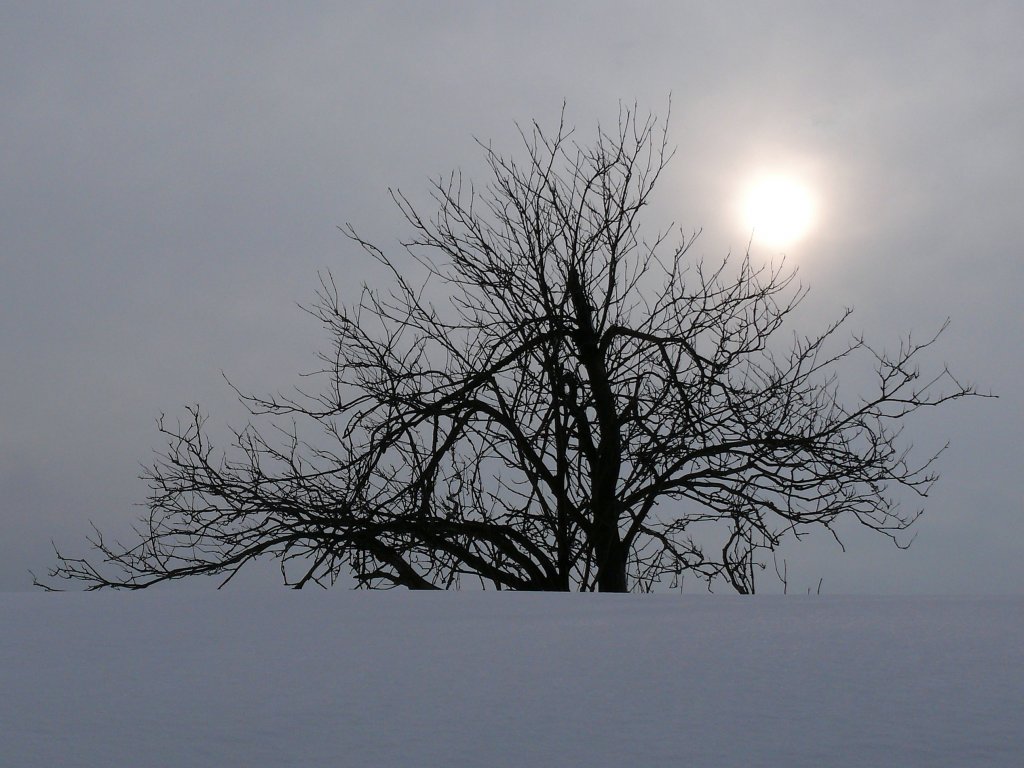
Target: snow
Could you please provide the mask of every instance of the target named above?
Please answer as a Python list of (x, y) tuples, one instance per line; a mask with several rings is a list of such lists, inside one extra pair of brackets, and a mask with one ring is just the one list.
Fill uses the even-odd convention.
[(222, 592), (0, 594), (0, 766), (98, 766), (557, 766), (1024, 766), (1024, 598), (892, 598), (555, 595), (487, 593)]

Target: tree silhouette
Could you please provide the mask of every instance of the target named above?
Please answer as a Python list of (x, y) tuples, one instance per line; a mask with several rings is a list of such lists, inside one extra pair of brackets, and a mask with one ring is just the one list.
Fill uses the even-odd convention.
[[(362, 587), (448, 588), (470, 579), (487, 587), (522, 590), (649, 590), (688, 573), (748, 594), (783, 540), (848, 518), (896, 539), (920, 514), (900, 508), (901, 488), (925, 496), (935, 479), (932, 454), (915, 460), (901, 439), (903, 420), (917, 410), (976, 394), (945, 369), (922, 377), (916, 360), (930, 343), (906, 339), (895, 353), (878, 350), (844, 330), (849, 310), (816, 335), (777, 340), (783, 324), (807, 293), (781, 264), (763, 264), (749, 254), (712, 264), (691, 254), (692, 237), (660, 230), (644, 240), (639, 219), (670, 156), (665, 123), (623, 108), (613, 130), (600, 129), (591, 145), (578, 144), (563, 119), (554, 133), (534, 125), (521, 131), (525, 150), (518, 160), (481, 145), (492, 176), (480, 190), (453, 173), (431, 187), (437, 211), (427, 218), (400, 192), (391, 193), (412, 233), (397, 260), (347, 227), (351, 241), (390, 270), (394, 285), (385, 292), (364, 288), (359, 301), (345, 305), (333, 276), (325, 274), (311, 309), (332, 338), (313, 390), (263, 397), (238, 393), (253, 417), (225, 454), (213, 448), (198, 407), (178, 425), (159, 424), (168, 446), (148, 470), (149, 508), (129, 545), (108, 542), (97, 530), (90, 558), (59, 557), (49, 576), (99, 587), (143, 588), (164, 580), (219, 573), (226, 582), (251, 560), (276, 557), (288, 585), (331, 584), (347, 573)], [(851, 364), (874, 369), (878, 381), (867, 397), (843, 398), (837, 375)]]

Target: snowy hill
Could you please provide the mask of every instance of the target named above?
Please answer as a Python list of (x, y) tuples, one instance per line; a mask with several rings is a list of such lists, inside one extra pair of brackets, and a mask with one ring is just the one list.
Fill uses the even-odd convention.
[(289, 766), (1024, 766), (1024, 598), (876, 598), (554, 595), (491, 593), (257, 593), (225, 591), (217, 593), (0, 594), (0, 765), (14, 767)]

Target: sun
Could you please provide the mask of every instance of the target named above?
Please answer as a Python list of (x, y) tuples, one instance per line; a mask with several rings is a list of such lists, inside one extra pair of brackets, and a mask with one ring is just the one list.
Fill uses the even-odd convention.
[(749, 183), (742, 196), (741, 215), (745, 228), (755, 242), (771, 248), (785, 248), (798, 242), (808, 234), (813, 226), (816, 210), (814, 198), (809, 188), (794, 177), (779, 173), (759, 175)]

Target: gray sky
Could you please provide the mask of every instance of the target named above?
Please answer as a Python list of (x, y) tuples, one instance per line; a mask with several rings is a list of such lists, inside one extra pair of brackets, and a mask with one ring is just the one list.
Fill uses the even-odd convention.
[(748, 234), (733, 212), (742, 182), (762, 167), (795, 173), (814, 189), (820, 207), (816, 229), (786, 252), (811, 288), (806, 331), (847, 304), (856, 308), (853, 326), (880, 342), (897, 342), (901, 330), (934, 331), (948, 315), (954, 320), (935, 359), (1002, 399), (962, 403), (918, 421), (912, 434), (922, 449), (952, 442), (913, 547), (901, 553), (880, 537), (851, 531), (846, 555), (823, 539), (785, 550), (793, 589), (823, 583), (823, 592), (1023, 592), (1024, 494), (1022, 490), (1024, 268), (1019, 233), (1024, 186), (1024, 57), (1019, 47), (1024, 11), (1021, 3), (638, 3), (634, 8), (612, 3), (7, 3), (0, 6), (0, 577), (0, 589), (22, 589), (52, 561), (50, 539), (74, 551), (91, 520), (110, 531), (124, 531), (147, 492), (137, 473), (159, 445), (154, 419), (199, 401), (219, 425), (241, 418), (219, 371), (246, 389), (269, 392), (294, 385), (325, 338), (296, 304), (311, 298), (318, 269), (331, 268), (353, 288), (378, 274), (335, 228), (349, 221), (380, 244), (392, 244), (404, 231), (385, 191), (393, 185), (419, 197), (429, 178), (458, 167), (481, 179), (477, 136), (513, 151), (515, 121), (556, 121), (563, 98), (583, 140), (599, 119), (614, 120), (619, 99), (662, 114), (672, 93), (672, 138), (679, 151), (660, 188), (654, 218), (704, 230), (697, 251), (713, 258), (745, 247)]

